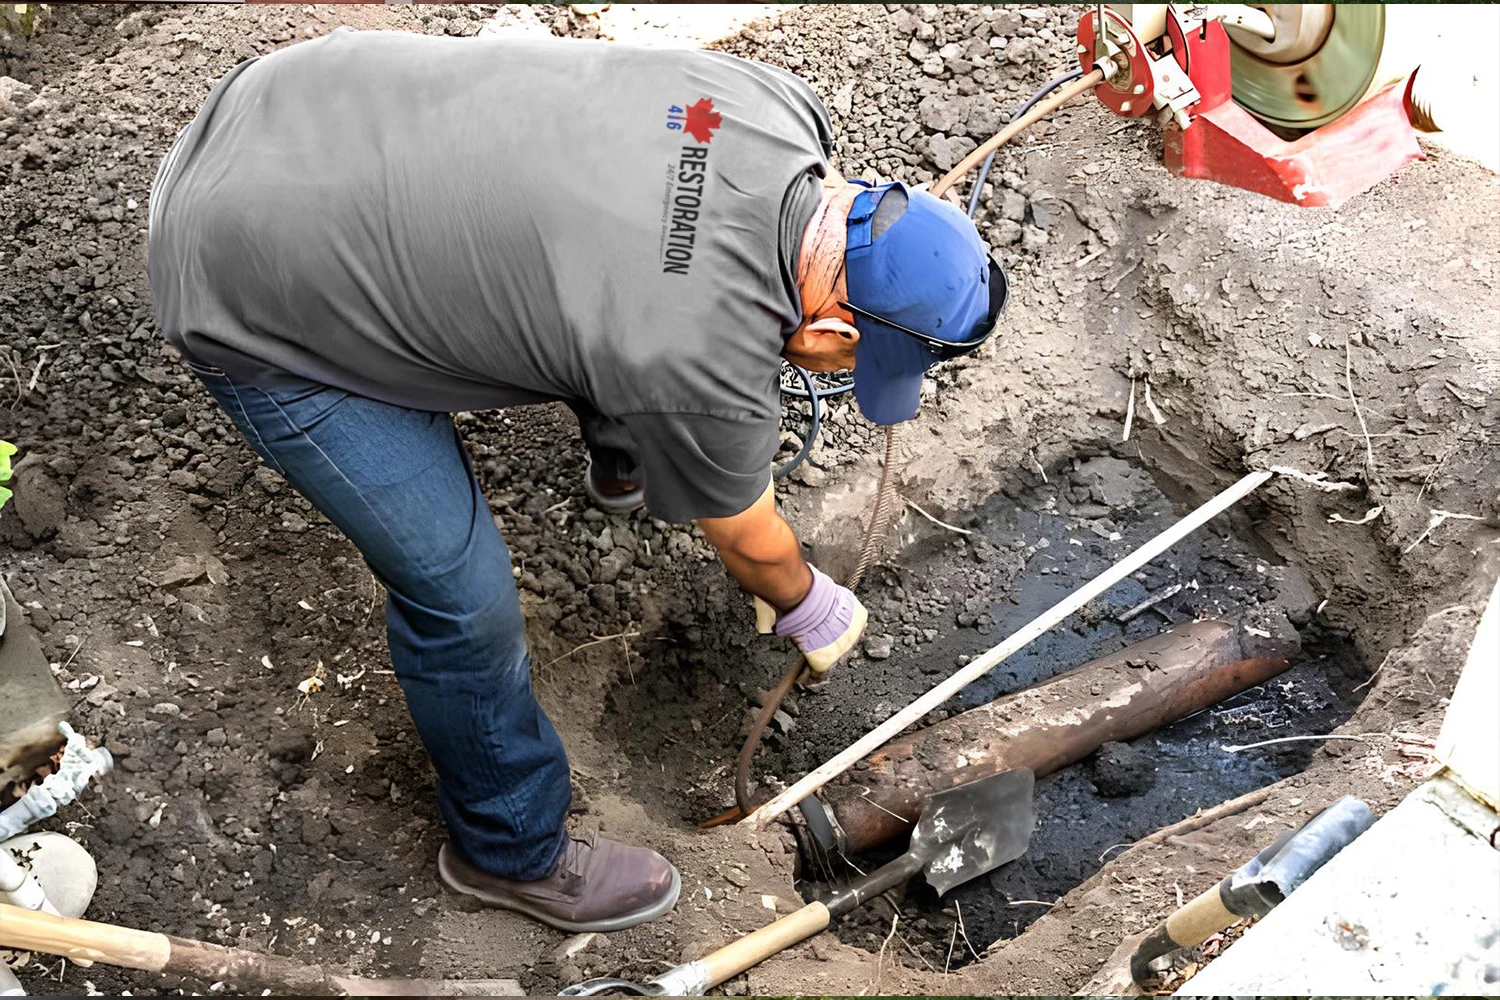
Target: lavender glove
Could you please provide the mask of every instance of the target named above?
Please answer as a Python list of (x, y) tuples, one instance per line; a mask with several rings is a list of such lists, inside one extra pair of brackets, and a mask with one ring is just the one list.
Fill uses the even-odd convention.
[(860, 640), (867, 623), (867, 611), (850, 590), (839, 585), (815, 567), (810, 567), (813, 577), (813, 584), (802, 602), (777, 620), (774, 629), (777, 635), (791, 637), (802, 652), (815, 681), (819, 680)]

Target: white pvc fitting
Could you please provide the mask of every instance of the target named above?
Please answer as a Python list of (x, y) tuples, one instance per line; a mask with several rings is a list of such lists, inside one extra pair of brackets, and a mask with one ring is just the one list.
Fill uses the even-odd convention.
[(18, 863), (9, 850), (0, 849), (0, 893), (12, 904), (25, 909), (58, 915), (58, 910), (50, 904), (42, 887), (35, 877)]

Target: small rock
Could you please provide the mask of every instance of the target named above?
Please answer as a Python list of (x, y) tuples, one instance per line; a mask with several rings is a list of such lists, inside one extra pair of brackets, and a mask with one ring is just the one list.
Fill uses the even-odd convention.
[(915, 15), (908, 11), (898, 9), (890, 15), (888, 23), (894, 33), (902, 35), (910, 35), (916, 32), (920, 23)]
[[(1339, 423), (1316, 423), (1308, 422), (1300, 425), (1292, 432), (1293, 439), (1300, 441), (1314, 435), (1320, 434), (1341, 427)], [(1433, 413), (1427, 415), (1434, 416), (1437, 414)]]
[(18, 109), (30, 104), (36, 97), (34, 88), (29, 85), (7, 76), (0, 76), (0, 118), (9, 117)]
[(165, 716), (181, 716), (181, 707), (175, 703), (169, 702), (163, 702), (153, 705), (149, 714)]
[[(1027, 205), (1026, 199), (1020, 192), (1006, 188), (1002, 195), (1002, 218), (1018, 223), (1024, 222)], [(1019, 237), (1019, 225), (1016, 232)]]
[(206, 577), (213, 584), (222, 585), (228, 582), (228, 572), (222, 561), (212, 555), (202, 554), (177, 556), (172, 563), (157, 576), (156, 585), (160, 588), (164, 588), (191, 583)]
[(826, 485), (828, 481), (827, 473), (808, 462), (803, 462), (793, 474), (793, 478), (804, 485), (815, 488), (820, 488)]
[(213, 728), (208, 731), (205, 737), (206, 741), (209, 746), (216, 747), (224, 746), (227, 742), (227, 732), (222, 728)]
[(956, 136), (948, 137), (937, 133), (928, 140), (928, 153), (934, 164), (941, 170), (948, 171), (977, 146), (976, 142), (967, 136)]
[(962, 102), (939, 95), (930, 95), (922, 100), (918, 106), (918, 116), (924, 126), (934, 132), (949, 133), (954, 131), (963, 120), (966, 109)]
[(833, 95), (830, 103), (834, 111), (840, 114), (847, 115), (851, 111), (855, 84), (851, 82)]
[(615, 587), (609, 584), (595, 584), (589, 587), (589, 597), (592, 605), (611, 618), (618, 613), (618, 595)]
[(301, 826), (301, 839), (305, 844), (314, 845), (322, 843), (331, 833), (331, 825), (326, 818), (312, 814), (304, 814)]
[(1090, 765), (1092, 780), (1100, 795), (1109, 798), (1127, 797), (1141, 794), (1153, 788), (1157, 779), (1155, 761), (1149, 752), (1126, 743), (1109, 742), (1102, 745)]
[(871, 660), (882, 660), (887, 659), (891, 656), (893, 643), (892, 637), (888, 635), (867, 636), (864, 642), (864, 653)]
[(1106, 517), (1112, 512), (1112, 508), (1101, 504), (1093, 503), (1086, 503), (1073, 506), (1070, 512), (1074, 517), (1086, 520), (1092, 520)]
[(565, 939), (552, 951), (553, 961), (564, 962), (571, 959), (590, 945), (594, 940), (600, 936), (597, 932), (587, 932), (573, 935)]
[(1059, 200), (1050, 196), (1037, 196), (1030, 201), (1030, 210), (1033, 224), (1040, 230), (1049, 230), (1055, 227), (1062, 217), (1063, 205)]
[(599, 561), (596, 577), (600, 584), (612, 584), (616, 582), (621, 574), (634, 560), (634, 556), (627, 550), (622, 547), (618, 547), (601, 557)]
[(1000, 245), (1013, 245), (1022, 239), (1024, 230), (1020, 222), (1009, 219), (1003, 219), (996, 227), (995, 241)]

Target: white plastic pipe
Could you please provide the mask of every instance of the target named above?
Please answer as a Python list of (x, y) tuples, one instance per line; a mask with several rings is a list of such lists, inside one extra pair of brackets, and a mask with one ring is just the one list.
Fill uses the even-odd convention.
[(32, 873), (21, 866), (14, 858), (9, 850), (0, 848), (0, 892), (11, 904), (33, 911), (37, 910), (58, 916), (58, 912), (48, 900), (42, 887)]
[(747, 820), (759, 830), (953, 696), (963, 688), (1103, 594), (1202, 525), (1273, 477), (1272, 471), (1252, 472), (1158, 535), (993, 648), (966, 665), (835, 756), (751, 813)]

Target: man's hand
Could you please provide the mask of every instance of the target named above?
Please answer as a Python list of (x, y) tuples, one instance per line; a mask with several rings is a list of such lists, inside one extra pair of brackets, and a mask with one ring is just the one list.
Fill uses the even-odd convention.
[[(863, 634), (867, 623), (867, 611), (851, 590), (837, 584), (815, 567), (810, 567), (814, 581), (806, 597), (797, 607), (775, 619), (775, 634), (791, 637), (802, 652), (811, 673), (810, 683), (818, 683), (834, 665), (853, 648)], [(757, 607), (757, 627), (764, 622)]]

